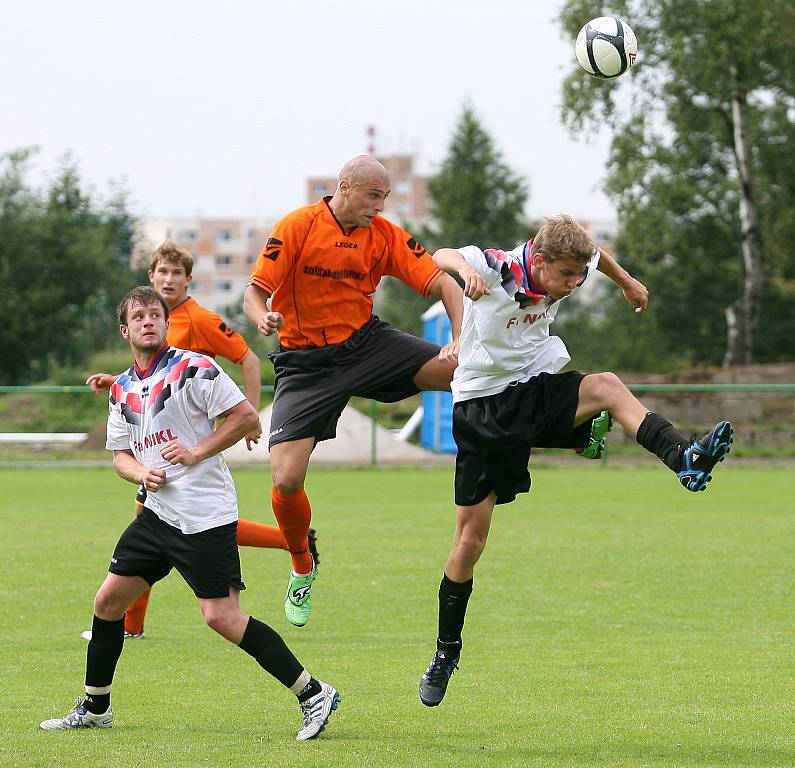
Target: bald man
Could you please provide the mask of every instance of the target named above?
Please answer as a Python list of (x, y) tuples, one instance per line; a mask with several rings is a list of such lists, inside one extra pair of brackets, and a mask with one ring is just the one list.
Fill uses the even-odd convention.
[[(318, 441), (333, 439), (341, 413), (352, 395), (392, 403), (424, 390), (448, 390), (456, 364), (463, 309), (462, 292), (454, 278), (438, 269), (425, 249), (407, 232), (380, 216), (391, 185), (385, 166), (367, 154), (348, 161), (341, 170), (335, 194), (291, 212), (277, 223), (254, 266), (244, 297), (245, 314), (264, 336), (279, 333), (279, 344), (270, 356), (275, 368), (276, 379), (269, 444), (272, 473), (272, 506), (292, 556), (292, 568), (285, 603), (286, 617), (295, 626), (305, 626), (311, 613), (311, 588), (318, 569), (306, 547), (311, 508), (304, 486), (311, 453)], [(424, 297), (440, 296), (452, 324), (452, 343), (442, 347), (402, 332), (373, 315), (373, 294), (384, 274), (400, 279)]]

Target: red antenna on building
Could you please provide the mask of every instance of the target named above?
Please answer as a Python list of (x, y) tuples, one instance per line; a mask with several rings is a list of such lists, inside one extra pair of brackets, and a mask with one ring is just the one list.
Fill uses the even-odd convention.
[(369, 125), (366, 130), (367, 140), (367, 154), (375, 156), (376, 152), (375, 144), (376, 130), (375, 125)]

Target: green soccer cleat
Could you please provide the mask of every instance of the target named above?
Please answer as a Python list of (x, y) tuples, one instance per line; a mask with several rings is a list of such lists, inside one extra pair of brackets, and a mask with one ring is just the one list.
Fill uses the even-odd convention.
[(580, 456), (587, 459), (598, 459), (602, 457), (606, 451), (607, 441), (607, 433), (611, 430), (613, 421), (611, 415), (607, 410), (603, 410), (599, 416), (593, 419), (591, 427), (591, 432), (588, 445), (583, 449), (577, 451)]
[(284, 608), (285, 614), (289, 622), (295, 626), (302, 627), (308, 622), (311, 612), (311, 588), (317, 574), (317, 567), (314, 562), (310, 574), (298, 575), (292, 569), (285, 599)]

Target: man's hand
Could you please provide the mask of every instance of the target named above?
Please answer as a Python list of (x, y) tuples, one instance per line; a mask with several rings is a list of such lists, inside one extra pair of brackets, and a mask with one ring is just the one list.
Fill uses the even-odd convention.
[(474, 301), (485, 295), (490, 295), (491, 292), (487, 286), (484, 278), (479, 272), (467, 264), (461, 267), (459, 274), (464, 284), (464, 295)]
[(623, 294), (628, 303), (634, 307), (635, 313), (641, 313), (646, 310), (648, 302), (649, 292), (645, 285), (634, 278), (630, 277), (621, 285)]
[(144, 471), (139, 479), (139, 484), (144, 486), (147, 491), (155, 492), (159, 490), (161, 486), (165, 483), (166, 477), (166, 472), (162, 469), (148, 467), (144, 467)]
[(262, 427), (258, 419), (257, 428), (251, 431), (245, 435), (246, 446), (249, 451), (253, 451), (254, 444), (257, 444), (262, 434)]
[(458, 360), (458, 356), (460, 349), (460, 341), (454, 341), (442, 346), (438, 355), (438, 359), (443, 362), (449, 362), (457, 364)]
[(260, 334), (265, 336), (269, 336), (277, 333), (284, 324), (284, 319), (281, 313), (268, 311), (262, 316), (257, 325), (257, 329)]
[(192, 466), (198, 463), (201, 459), (194, 453), (194, 449), (186, 447), (174, 440), (171, 440), (160, 451), (162, 457), (173, 465), (180, 464), (187, 466)]
[(89, 376), (85, 383), (90, 386), (95, 393), (100, 393), (104, 391), (108, 391), (118, 376), (116, 376), (104, 373), (96, 373)]

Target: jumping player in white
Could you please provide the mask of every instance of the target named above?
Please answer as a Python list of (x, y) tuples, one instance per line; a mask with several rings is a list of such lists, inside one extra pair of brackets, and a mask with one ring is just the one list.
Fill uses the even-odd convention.
[(514, 501), (516, 494), (530, 490), (528, 463), (531, 447), (591, 448), (603, 440), (604, 419), (598, 416), (606, 409), (639, 444), (658, 456), (690, 491), (705, 490), (713, 468), (729, 451), (734, 436), (730, 422), (722, 421), (700, 440), (688, 439), (662, 417), (648, 411), (613, 373), (558, 372), (571, 360), (561, 339), (548, 333), (560, 305), (596, 268), (614, 281), (638, 314), (646, 309), (649, 291), (602, 249), (597, 249), (590, 235), (565, 214), (547, 219), (535, 238), (508, 252), (471, 246), (437, 251), (433, 256), (436, 266), (463, 279), (465, 299), (459, 358), (452, 385), (454, 403), (453, 430), (458, 449), (455, 474), (456, 532), (440, 586), (437, 649), (419, 684), (420, 700), (427, 706), (439, 706), (461, 655), (463, 623), (473, 584), (473, 570), (485, 546), (495, 505)]
[[(236, 538), (238, 511), (233, 479), (220, 453), (257, 428), (257, 413), (228, 375), (207, 355), (171, 347), (166, 343), (169, 309), (161, 295), (151, 287), (138, 287), (127, 294), (117, 308), (121, 334), (130, 344), (135, 362), (110, 388), (106, 447), (113, 451), (115, 471), (124, 479), (147, 488), (147, 505), (123, 533), (113, 553), (108, 575), (96, 595), (91, 638), (87, 650), (85, 695), (67, 715), (41, 722), (41, 729), (56, 730), (113, 726), (114, 715), (110, 703), (111, 683), (124, 643), (124, 611), (131, 601), (175, 567), (196, 595), (205, 620), (212, 629), (253, 657), (257, 663), (297, 696), (303, 718), (297, 740), (317, 738), (341, 698), (335, 688), (310, 676), (274, 629), (239, 610), (239, 593), (243, 588)], [(213, 429), (215, 419), (224, 419), (218, 429)]]

